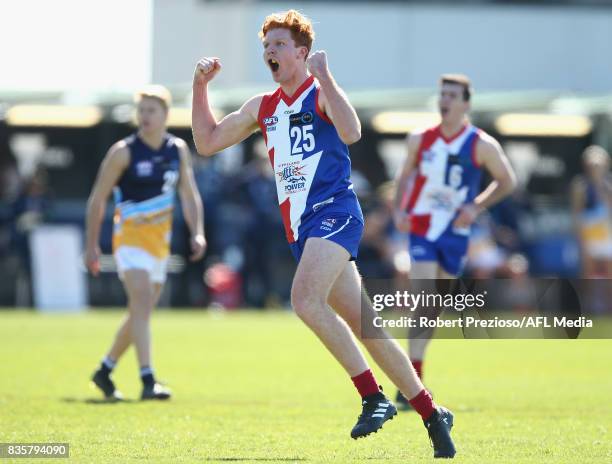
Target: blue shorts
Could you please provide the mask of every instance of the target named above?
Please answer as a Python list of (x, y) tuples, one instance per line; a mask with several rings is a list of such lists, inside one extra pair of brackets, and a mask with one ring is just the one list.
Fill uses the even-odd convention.
[(433, 242), (421, 236), (410, 234), (409, 243), (409, 248), (410, 256), (413, 261), (432, 261), (436, 262), (448, 273), (457, 276), (461, 274), (465, 263), (468, 246), (468, 237), (449, 233), (445, 233)]
[(355, 260), (357, 256), (359, 244), (363, 233), (364, 225), (361, 219), (347, 213), (337, 212), (326, 212), (323, 210), (313, 215), (300, 225), (298, 240), (290, 244), (290, 249), (296, 261), (300, 261), (307, 238), (323, 238), (329, 240), (338, 244), (347, 250), (350, 255), (350, 260)]

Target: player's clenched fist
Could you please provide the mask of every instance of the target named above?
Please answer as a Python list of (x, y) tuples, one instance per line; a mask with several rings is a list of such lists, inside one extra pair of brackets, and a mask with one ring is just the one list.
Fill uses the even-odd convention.
[(319, 79), (326, 76), (328, 72), (327, 56), (325, 51), (316, 51), (310, 55), (307, 59), (306, 63), (309, 71), (315, 78)]
[(199, 84), (206, 83), (212, 80), (216, 74), (221, 70), (221, 64), (219, 58), (213, 57), (206, 57), (199, 60), (196, 66), (194, 73), (194, 82)]

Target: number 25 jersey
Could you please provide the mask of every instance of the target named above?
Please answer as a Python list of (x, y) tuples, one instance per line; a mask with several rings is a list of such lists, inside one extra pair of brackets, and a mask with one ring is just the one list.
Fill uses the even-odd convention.
[(315, 82), (314, 77), (310, 75), (291, 97), (287, 96), (280, 87), (273, 93), (264, 96), (260, 104), (258, 123), (264, 137), (271, 163), (275, 173), (278, 199), (288, 243), (296, 242), (301, 234), (306, 232), (301, 226), (306, 223), (308, 218), (322, 208), (327, 212), (340, 212), (347, 213), (363, 222), (361, 210), (350, 179), (351, 165), (348, 148), (341, 140), (332, 122), (318, 107), (319, 88)]

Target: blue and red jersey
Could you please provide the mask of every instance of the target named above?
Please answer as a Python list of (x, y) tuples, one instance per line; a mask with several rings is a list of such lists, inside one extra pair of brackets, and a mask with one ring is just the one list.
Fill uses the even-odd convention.
[(439, 125), (424, 131), (417, 155), (417, 175), (406, 206), (411, 216), (411, 233), (425, 238), (430, 241), (436, 241), (445, 233), (463, 236), (469, 236), (469, 228), (460, 229), (453, 227), (452, 223), (457, 216), (459, 210), (464, 204), (472, 202), (480, 191), (482, 169), (476, 159), (476, 146), (482, 134), (481, 130), (467, 123), (460, 132), (450, 139), (443, 136)]
[(323, 208), (328, 213), (347, 213), (363, 222), (363, 217), (350, 179), (351, 165), (348, 148), (341, 140), (331, 120), (321, 110), (318, 105), (319, 87), (311, 75), (296, 91), (292, 96), (287, 96), (280, 86), (274, 93), (265, 95), (260, 105), (258, 122), (265, 140), (271, 163), (275, 173), (278, 199), (288, 243), (295, 243), (305, 231), (304, 226), (311, 217)]

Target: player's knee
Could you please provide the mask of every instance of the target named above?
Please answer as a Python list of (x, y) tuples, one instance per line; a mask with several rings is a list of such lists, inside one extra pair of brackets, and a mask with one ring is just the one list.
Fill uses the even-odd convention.
[(309, 286), (301, 282), (294, 282), (291, 293), (291, 300), (293, 309), (300, 319), (307, 323), (313, 319), (318, 311), (325, 307), (325, 298), (309, 288)]
[(310, 299), (298, 291), (292, 291), (291, 301), (293, 309), (297, 316), (304, 321), (308, 322), (314, 310), (314, 306), (310, 300)]
[(134, 297), (130, 298), (129, 305), (130, 318), (134, 319), (149, 319), (152, 312), (153, 304), (153, 297), (150, 295), (139, 295)]
[(132, 321), (148, 321), (151, 315), (151, 311), (149, 308), (142, 306), (130, 306), (130, 317)]

